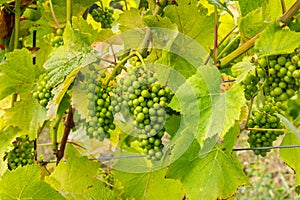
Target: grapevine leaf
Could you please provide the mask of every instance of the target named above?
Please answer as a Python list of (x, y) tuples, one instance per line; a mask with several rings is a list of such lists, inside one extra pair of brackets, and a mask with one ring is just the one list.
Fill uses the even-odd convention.
[[(144, 173), (129, 173), (118, 171), (114, 171), (115, 177), (121, 182), (124, 187), (124, 199), (133, 199), (131, 198), (148, 200), (157, 199), (181, 199), (184, 195), (184, 191), (183, 193), (182, 187), (179, 181), (164, 178), (167, 169), (162, 169), (154, 172)], [(157, 188), (164, 188), (162, 190)]]
[(64, 37), (64, 46), (60, 47), (54, 51), (51, 57), (44, 63), (44, 67), (48, 72), (49, 82), (52, 86), (56, 86), (64, 80), (64, 78), (74, 70), (84, 67), (97, 60), (97, 56), (91, 47), (91, 43), (90, 38), (87, 34), (81, 33), (77, 30), (72, 29), (70, 25), (68, 24), (65, 29), (63, 37)]
[(220, 40), (225, 38), (228, 33), (236, 26), (235, 23), (234, 19), (231, 15), (227, 14), (223, 14), (219, 16), (219, 22), (218, 33), (218, 37)]
[(61, 195), (48, 184), (43, 181), (41, 181), (40, 174), (41, 173), (40, 166), (36, 165), (29, 165), (24, 167), (20, 167), (13, 171), (7, 171), (3, 176), (0, 182), (0, 199), (41, 199), (45, 200), (49, 199), (58, 199), (56, 200), (65, 199)]
[(239, 0), (239, 4), (242, 16), (245, 16), (252, 11), (260, 7), (267, 5), (267, 4), (269, 0), (255, 0), (257, 1), (249, 0)]
[(261, 54), (268, 56), (268, 55), (285, 54), (293, 52), (300, 44), (300, 33), (295, 32), (285, 29), (281, 29), (277, 24), (273, 23), (273, 24), (267, 27), (266, 29), (256, 41), (255, 45), (255, 49), (259, 50)]
[[(286, 163), (295, 171), (296, 175), (296, 185), (300, 185), (300, 176), (298, 172), (300, 171), (300, 161), (299, 157), (300, 153), (300, 149), (298, 148), (292, 148), (286, 149), (282, 148), (281, 150), (280, 148), (280, 156), (283, 160)], [(300, 134), (296, 127), (287, 119), (283, 116), (279, 114), (278, 115), (282, 121), (288, 131), (285, 135), (281, 143), (281, 146), (295, 145), (300, 144)]]
[[(1, 130), (0, 131), (0, 159), (2, 159), (3, 158), (5, 153), (8, 149), (8, 148), (18, 135), (19, 130), (18, 128), (10, 127), (5, 127)], [(7, 170), (7, 163), (5, 162), (1, 162), (0, 167), (0, 177), (1, 177), (3, 173)]]
[(80, 157), (79, 153), (75, 149), (72, 145), (67, 145), (67, 163), (60, 162), (56, 169), (50, 176), (45, 179), (52, 187), (59, 191), (65, 198), (70, 199), (99, 199), (100, 196), (102, 200), (103, 199), (115, 199), (112, 192), (108, 190), (105, 186), (101, 181), (97, 180), (97, 172), (99, 167), (99, 163), (91, 161), (86, 157)]
[(91, 37), (91, 33), (87, 34), (86, 32), (81, 32), (80, 30), (70, 27), (72, 26), (68, 23), (64, 31), (63, 36), (64, 46), (67, 46), (78, 51), (86, 52), (86, 53), (90, 52)]
[(29, 135), (30, 139), (36, 138), (36, 132), (42, 125), (47, 118), (46, 117), (46, 111), (37, 101), (32, 95), (30, 92), (29, 94), (19, 95), (21, 96), (21, 100), (16, 102), (14, 106), (6, 111), (5, 118), (6, 124), (18, 127), (21, 129), (20, 133)]
[[(199, 156), (200, 145), (195, 141), (185, 153), (185, 154), (171, 165), (168, 171), (167, 178), (180, 179), (186, 192), (187, 196), (191, 199), (225, 199), (233, 195), (238, 187), (242, 185), (248, 184), (248, 180), (242, 169), (238, 163), (238, 160), (235, 155), (231, 155), (230, 153), (233, 146), (233, 142), (225, 142), (225, 139), (223, 144), (217, 145), (205, 157), (201, 158)], [(236, 138), (239, 131), (238, 126), (236, 126), (226, 134), (226, 137), (234, 137)]]
[(44, 67), (45, 68), (50, 72), (48, 72), (49, 78), (49, 83), (54, 86), (58, 85), (58, 84), (64, 80), (64, 78), (74, 70), (76, 70), (81, 67), (85, 67), (87, 65), (96, 61), (96, 56), (94, 52), (89, 52), (75, 51), (70, 48), (72, 47), (67, 47), (63, 46), (63, 47), (57, 49), (53, 55), (45, 62)]
[(300, 139), (300, 134), (296, 127), (290, 122), (287, 118), (280, 114), (277, 114), (277, 115), (281, 120), (285, 126), (288, 131), (293, 134), (294, 134), (294, 136), (298, 138), (299, 141)]
[(90, 39), (90, 41), (103, 41), (107, 39), (113, 35), (112, 31), (109, 29), (101, 29), (101, 30), (99, 33), (98, 31), (94, 29), (92, 25), (87, 23), (87, 20), (85, 20), (81, 17), (73, 17), (72, 20), (72, 25), (74, 29), (78, 29), (80, 32), (88, 35)]
[[(296, 175), (296, 185), (300, 185), (300, 176), (298, 172), (300, 171), (300, 161), (299, 157), (300, 153), (300, 149), (298, 148), (291, 148), (289, 149), (280, 149), (280, 156), (287, 165), (291, 167), (295, 171)], [(290, 132), (287, 132), (281, 144), (281, 146), (291, 145), (300, 144), (299, 134), (298, 137), (293, 133), (289, 131)]]
[(208, 0), (209, 3), (215, 5), (220, 9), (224, 10), (230, 14), (232, 16), (233, 16), (232, 12), (229, 10), (227, 6), (218, 0)]
[(177, 28), (176, 24), (172, 23), (170, 19), (166, 17), (155, 16), (151, 15), (145, 15), (143, 19), (146, 24), (150, 27), (157, 27), (164, 28), (172, 30), (177, 30)]
[[(213, 15), (209, 16), (203, 15), (199, 13), (196, 6), (192, 3), (188, 5), (170, 6), (165, 8), (165, 16), (169, 18), (173, 23), (177, 24), (179, 31), (183, 34), (190, 37), (201, 45), (202, 45), (204, 49), (209, 50), (209, 47), (213, 47), (213, 40), (214, 20)], [(189, 49), (189, 43), (185, 43), (181, 48), (185, 49)]]
[(251, 61), (252, 58), (250, 57), (244, 57), (242, 61), (232, 66), (232, 72), (236, 77), (237, 75), (236, 81), (235, 79), (236, 84), (237, 84), (244, 80), (249, 72), (250, 71), (255, 69), (255, 66)]
[(135, 9), (126, 10), (126, 11), (120, 15), (117, 21), (120, 25), (119, 29), (123, 32), (124, 32), (128, 30), (134, 30), (138, 28), (145, 28), (146, 26), (145, 21), (144, 23), (143, 19), (140, 14), (140, 11), (136, 9)]
[(54, 98), (49, 102), (47, 107), (48, 109), (47, 115), (49, 119), (54, 119), (56, 116), (60, 107), (61, 103), (67, 92), (70, 86), (74, 81), (76, 77), (78, 72), (79, 72), (80, 68), (76, 68), (78, 69), (73, 70), (66, 78), (63, 83), (56, 88), (55, 88), (53, 92), (54, 94)]
[(26, 49), (22, 49), (20, 50), (16, 50), (12, 52), (6, 54), (6, 62), (0, 63), (0, 100), (4, 98), (13, 93), (21, 93), (31, 91), (33, 86), (33, 83), (37, 75), (37, 70), (32, 64), (32, 57), (30, 52)]
[(2, 4), (7, 3), (12, 1), (10, 0), (0, 0), (0, 4)]
[(249, 39), (250, 38), (254, 36), (258, 33), (262, 31), (267, 25), (265, 21), (264, 22), (262, 14), (262, 10), (263, 9), (259, 8), (253, 11), (252, 11), (245, 16), (240, 18), (239, 23), (239, 29), (243, 38)]
[[(174, 109), (181, 112), (181, 114), (194, 113), (197, 107), (199, 108), (199, 115), (194, 115), (194, 118), (198, 116), (198, 122), (195, 123), (190, 117), (191, 126), (195, 126), (195, 124), (199, 124), (198, 136), (197, 137), (200, 143), (204, 140), (217, 134), (222, 137), (235, 123), (235, 121), (239, 119), (241, 109), (245, 101), (243, 94), (243, 88), (238, 85), (234, 85), (230, 90), (225, 93), (220, 93), (221, 76), (217, 68), (204, 66), (199, 68), (198, 73), (188, 79), (186, 83), (181, 86), (176, 93), (176, 97), (171, 101), (170, 106)], [(196, 97), (198, 106), (191, 106), (191, 99)], [(182, 100), (184, 96), (185, 101)]]

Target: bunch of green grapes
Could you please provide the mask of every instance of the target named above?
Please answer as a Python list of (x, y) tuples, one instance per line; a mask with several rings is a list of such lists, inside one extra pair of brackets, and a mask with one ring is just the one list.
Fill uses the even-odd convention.
[(45, 107), (46, 107), (49, 101), (53, 98), (53, 94), (51, 92), (52, 88), (50, 84), (48, 84), (49, 77), (45, 74), (43, 74), (41, 78), (43, 79), (38, 83), (37, 90), (33, 93), (33, 97), (37, 99), (40, 104)]
[(251, 73), (250, 72), (244, 80), (243, 80), (242, 84), (244, 87), (244, 91), (245, 97), (248, 101), (249, 100), (256, 96), (258, 92), (258, 83), (260, 82), (260, 78), (255, 75)]
[(300, 84), (299, 79), (300, 81), (300, 65), (299, 56), (292, 53), (293, 54), (280, 55), (265, 57), (259, 59), (258, 62), (259, 66), (256, 69), (258, 76), (265, 79), (263, 90), (266, 96), (274, 97), (275, 101), (285, 101), (294, 96), (298, 92)]
[(28, 135), (25, 136), (17, 137), (15, 141), (12, 144), (14, 148), (11, 150), (7, 152), (5, 152), (4, 160), (7, 160), (8, 164), (8, 169), (13, 170), (20, 166), (24, 166), (26, 165), (33, 164), (34, 160), (34, 140), (30, 140)]
[(95, 8), (91, 11), (91, 14), (93, 18), (96, 22), (100, 22), (102, 28), (111, 28), (114, 21), (113, 15), (114, 11), (113, 9), (106, 7), (100, 6), (99, 8), (99, 6)]
[(53, 37), (51, 38), (50, 42), (51, 46), (56, 47), (62, 46), (64, 43), (63, 38), (62, 34), (63, 36), (63, 30), (61, 29), (57, 29), (55, 34), (51, 36)]
[[(274, 102), (273, 98), (267, 98), (266, 102), (264, 107), (263, 107), (258, 110), (252, 112), (252, 116), (251, 117), (248, 121), (248, 128), (254, 128), (254, 130), (250, 130), (248, 134), (248, 144), (249, 142), (251, 148), (263, 147), (272, 146), (273, 140), (274, 142), (277, 138), (277, 137), (283, 134), (283, 131), (273, 130), (272, 129), (282, 129), (283, 127), (280, 121), (280, 120), (275, 113), (280, 113), (283, 108), (281, 102)], [(268, 151), (270, 151), (270, 149), (265, 149), (267, 150), (254, 150), (254, 153), (257, 155), (265, 156)], [(261, 129), (269, 129), (271, 130), (259, 130)]]
[[(155, 139), (157, 145), (152, 145), (152, 142), (149, 142), (149, 145), (141, 145), (144, 151), (152, 160), (161, 159), (161, 150), (163, 147), (162, 143), (157, 141), (162, 138), (161, 132), (163, 129), (167, 114), (171, 110), (168, 105), (172, 98), (173, 94), (168, 86), (163, 86), (158, 82), (153, 73), (146, 70), (141, 66), (134, 66), (128, 69), (128, 77), (119, 79), (119, 86), (114, 89), (114, 97), (112, 100), (112, 104), (115, 112), (121, 112), (123, 107), (128, 108), (130, 115), (133, 120), (134, 129), (132, 131), (134, 135), (146, 144), (146, 141)], [(154, 148), (156, 146), (159, 148)]]
[(98, 80), (96, 74), (92, 75), (88, 74), (84, 75), (87, 82), (85, 89), (88, 91), (87, 97), (89, 101), (88, 108), (89, 111), (87, 121), (86, 131), (90, 138), (94, 138), (98, 139), (102, 141), (106, 138), (110, 138), (109, 130), (114, 130), (116, 127), (114, 123), (114, 117), (112, 112), (113, 108), (111, 104), (111, 97), (110, 93), (112, 89), (104, 85), (102, 81), (106, 76), (104, 72), (101, 76), (102, 80)]

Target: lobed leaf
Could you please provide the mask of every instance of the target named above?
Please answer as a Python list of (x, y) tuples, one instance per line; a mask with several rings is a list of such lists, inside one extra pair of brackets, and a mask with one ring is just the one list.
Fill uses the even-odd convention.
[(0, 199), (21, 199), (19, 200), (26, 199), (33, 199), (50, 200), (54, 199), (61, 200), (66, 199), (61, 195), (54, 189), (51, 186), (40, 179), (40, 172), (41, 174), (40, 166), (36, 165), (28, 165), (24, 167), (20, 167), (15, 170), (11, 171), (7, 171), (3, 176), (0, 182)]

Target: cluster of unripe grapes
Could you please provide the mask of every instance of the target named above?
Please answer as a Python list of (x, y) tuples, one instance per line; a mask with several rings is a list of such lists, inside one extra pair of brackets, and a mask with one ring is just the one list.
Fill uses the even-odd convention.
[[(260, 94), (265, 97), (265, 104), (263, 108), (252, 112), (252, 116), (248, 121), (248, 127), (258, 129), (249, 131), (249, 137), (248, 141), (251, 147), (260, 147), (271, 146), (273, 141), (280, 135), (284, 133), (281, 131), (271, 131), (274, 129), (283, 129), (279, 119), (275, 114), (276, 113), (284, 114), (287, 109), (287, 100), (296, 95), (300, 88), (300, 59), (297, 53), (292, 53), (290, 54), (284, 54), (261, 57), (257, 60), (257, 65), (254, 73), (249, 73), (243, 82), (245, 95), (246, 99), (249, 100)], [(254, 150), (255, 154), (259, 154), (265, 156), (269, 150)], [(261, 129), (270, 129), (272, 130), (267, 131), (258, 130)]]
[(91, 14), (93, 18), (96, 22), (100, 22), (102, 28), (111, 28), (114, 21), (113, 15), (114, 11), (113, 9), (106, 7), (100, 6), (99, 8), (99, 6), (95, 8), (91, 11)]
[(258, 61), (259, 66), (256, 69), (258, 77), (265, 79), (265, 83), (263, 87), (264, 95), (274, 97), (275, 101), (285, 101), (294, 96), (298, 92), (300, 84), (299, 79), (300, 81), (300, 65), (299, 56), (294, 54), (280, 55), (272, 56), (260, 58)]
[(143, 153), (147, 155), (150, 160), (159, 160), (162, 156), (162, 150), (163, 146), (161, 139), (164, 134), (164, 129), (163, 129), (167, 114), (170, 108), (166, 107), (174, 95), (167, 86), (163, 86), (159, 84), (153, 73), (146, 70), (141, 66), (134, 66), (128, 69), (128, 76), (120, 79), (119, 84), (114, 90), (114, 95), (112, 101), (112, 105), (115, 113), (123, 111), (122, 108), (128, 108), (130, 115), (132, 118), (134, 127), (131, 133), (139, 140), (139, 146), (143, 149)]
[[(283, 128), (280, 122), (280, 120), (275, 113), (279, 113), (281, 111), (282, 107), (281, 102), (274, 103), (273, 98), (268, 98), (265, 103), (265, 106), (260, 108), (259, 109), (252, 112), (252, 116), (251, 117), (248, 121), (248, 128), (254, 128), (254, 130), (250, 130), (248, 133), (248, 144), (249, 142), (251, 148), (264, 147), (272, 146), (272, 142), (276, 140), (278, 136), (283, 134), (283, 132), (277, 130)], [(270, 151), (270, 149), (259, 150), (257, 149), (253, 151), (257, 155), (265, 156), (268, 151)], [(269, 130), (262, 130), (264, 129), (271, 129)]]
[(52, 88), (51, 85), (48, 84), (49, 77), (45, 74), (42, 75), (42, 80), (38, 83), (37, 90), (33, 93), (33, 97), (37, 99), (40, 104), (45, 107), (46, 107), (49, 101), (53, 98), (53, 94), (51, 92)]
[(5, 152), (4, 160), (7, 160), (8, 164), (8, 169), (13, 170), (20, 166), (24, 166), (26, 165), (33, 164), (34, 160), (34, 140), (30, 140), (28, 135), (25, 136), (17, 137), (15, 141), (12, 143), (13, 147), (13, 149), (7, 152)]
[(87, 97), (89, 101), (88, 108), (88, 116), (86, 120), (86, 129), (87, 133), (90, 138), (95, 138), (102, 141), (106, 138), (110, 138), (109, 130), (114, 130), (116, 127), (114, 123), (113, 108), (111, 104), (111, 98), (110, 93), (112, 88), (104, 85), (103, 80), (106, 76), (104, 72), (101, 75), (101, 81), (97, 77), (96, 73), (92, 75), (86, 73), (85, 77), (86, 83), (83, 89), (88, 91)]
[(61, 29), (57, 29), (55, 34), (53, 34), (51, 40), (50, 38), (50, 43), (52, 47), (58, 47), (63, 45), (64, 43), (63, 38), (62, 34), (63, 36), (63, 30)]

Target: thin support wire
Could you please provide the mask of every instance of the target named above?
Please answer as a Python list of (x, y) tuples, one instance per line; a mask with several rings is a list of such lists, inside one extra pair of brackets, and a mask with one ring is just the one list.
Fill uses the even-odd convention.
[(299, 145), (295, 145), (279, 146), (273, 146), (263, 147), (247, 148), (236, 148), (231, 151), (242, 151), (257, 150), (262, 150), (277, 149), (285, 149), (296, 148), (300, 148), (300, 143)]

